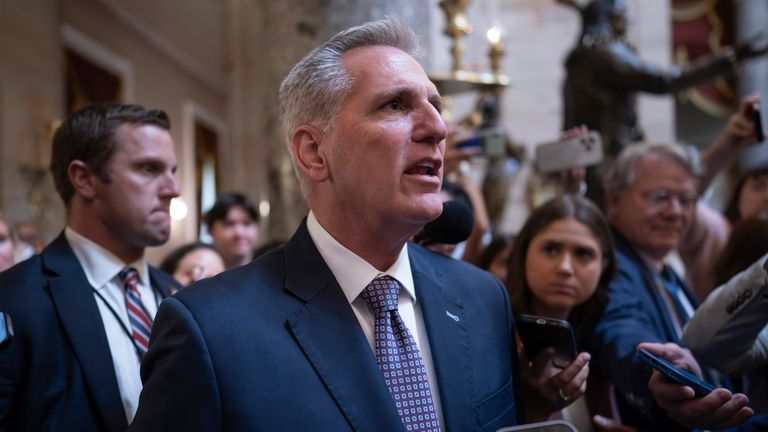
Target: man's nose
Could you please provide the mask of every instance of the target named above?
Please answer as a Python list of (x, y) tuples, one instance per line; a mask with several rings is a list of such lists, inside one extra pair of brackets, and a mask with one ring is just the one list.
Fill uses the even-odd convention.
[(164, 197), (173, 198), (180, 196), (180, 184), (177, 177), (175, 173), (168, 173), (165, 183), (161, 189), (161, 193)]
[(425, 100), (415, 111), (415, 121), (413, 135), (413, 141), (418, 142), (424, 142), (435, 145), (443, 141), (447, 135), (447, 127), (440, 113), (435, 106)]

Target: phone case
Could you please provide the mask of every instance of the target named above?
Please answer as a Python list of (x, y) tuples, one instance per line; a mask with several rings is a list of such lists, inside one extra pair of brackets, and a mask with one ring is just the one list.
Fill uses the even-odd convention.
[(751, 111), (752, 117), (755, 127), (756, 138), (758, 143), (762, 143), (765, 139), (762, 120), (761, 113), (761, 109), (752, 109)]
[(603, 160), (603, 145), (601, 137), (599, 133), (595, 131), (591, 131), (586, 135), (570, 138), (565, 140), (539, 144), (535, 149), (535, 157), (537, 169), (543, 173), (562, 171), (574, 166), (582, 166), (584, 167), (596, 164)]
[(694, 391), (697, 397), (703, 397), (713, 391), (715, 387), (686, 370), (672, 364), (664, 359), (653, 354), (646, 350), (640, 349), (638, 353), (639, 358), (655, 369), (662, 373), (666, 377), (670, 380), (679, 384), (691, 387)]
[(517, 331), (522, 341), (526, 355), (529, 360), (533, 360), (540, 352), (549, 347), (553, 347), (556, 351), (556, 355), (569, 361), (573, 360), (577, 354), (575, 338), (571, 325), (566, 321), (538, 316), (521, 314), (516, 317), (516, 323)]

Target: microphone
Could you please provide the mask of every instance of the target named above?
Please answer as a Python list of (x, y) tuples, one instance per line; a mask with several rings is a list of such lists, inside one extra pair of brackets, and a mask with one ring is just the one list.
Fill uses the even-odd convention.
[(414, 242), (424, 245), (435, 243), (457, 244), (467, 239), (472, 231), (474, 223), (474, 216), (469, 206), (462, 201), (454, 200), (443, 202), (443, 213), (436, 219), (426, 224), (421, 232), (414, 237)]

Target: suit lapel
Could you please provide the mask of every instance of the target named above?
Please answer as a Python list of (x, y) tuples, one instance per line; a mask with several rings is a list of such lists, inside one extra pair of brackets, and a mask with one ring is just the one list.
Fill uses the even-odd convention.
[(313, 243), (306, 228), (307, 223), (303, 223), (286, 248), (286, 289), (304, 301), (305, 305), (296, 313), (288, 318), (288, 325), (292, 333), (342, 412), (354, 430), (361, 431), (375, 430), (386, 431), (403, 430), (401, 420), (387, 388), (372, 351), (352, 309), (338, 284)]
[(657, 275), (649, 268), (639, 254), (617, 230), (613, 229), (612, 231), (616, 248), (627, 256), (629, 260), (635, 263), (642, 279), (645, 289), (652, 300), (658, 316), (660, 317), (663, 327), (661, 330), (666, 334), (667, 339), (675, 342), (679, 342), (679, 338), (675, 329), (670, 312), (667, 307), (666, 303), (661, 294), (658, 287), (659, 279)]
[(53, 274), (48, 280), (48, 289), (65, 333), (70, 342), (98, 411), (108, 430), (117, 431), (125, 430), (127, 423), (119, 392), (112, 359), (103, 324), (93, 294), (92, 289), (77, 259), (62, 234), (48, 247), (43, 252), (43, 265)]
[(469, 339), (463, 302), (450, 293), (449, 283), (445, 281), (442, 272), (429, 264), (428, 258), (415, 248), (411, 247), (409, 252), (418, 302), (421, 309), (428, 337), (431, 354), (438, 384), (445, 430), (468, 430), (472, 428), (475, 413), (471, 409), (473, 402), (472, 364), (470, 360)]
[(151, 285), (160, 292), (162, 300), (173, 295), (172, 289), (179, 290), (181, 287), (176, 281), (162, 271), (150, 266), (149, 268), (150, 280)]

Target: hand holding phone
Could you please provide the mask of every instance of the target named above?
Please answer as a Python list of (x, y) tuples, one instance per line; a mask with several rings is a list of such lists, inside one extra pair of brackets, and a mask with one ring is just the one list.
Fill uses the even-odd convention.
[(694, 390), (696, 397), (704, 397), (715, 389), (713, 385), (704, 381), (697, 376), (683, 369), (676, 366), (664, 359), (655, 355), (644, 349), (640, 349), (637, 353), (638, 357), (647, 364), (661, 373), (669, 380), (678, 384), (690, 387)]

